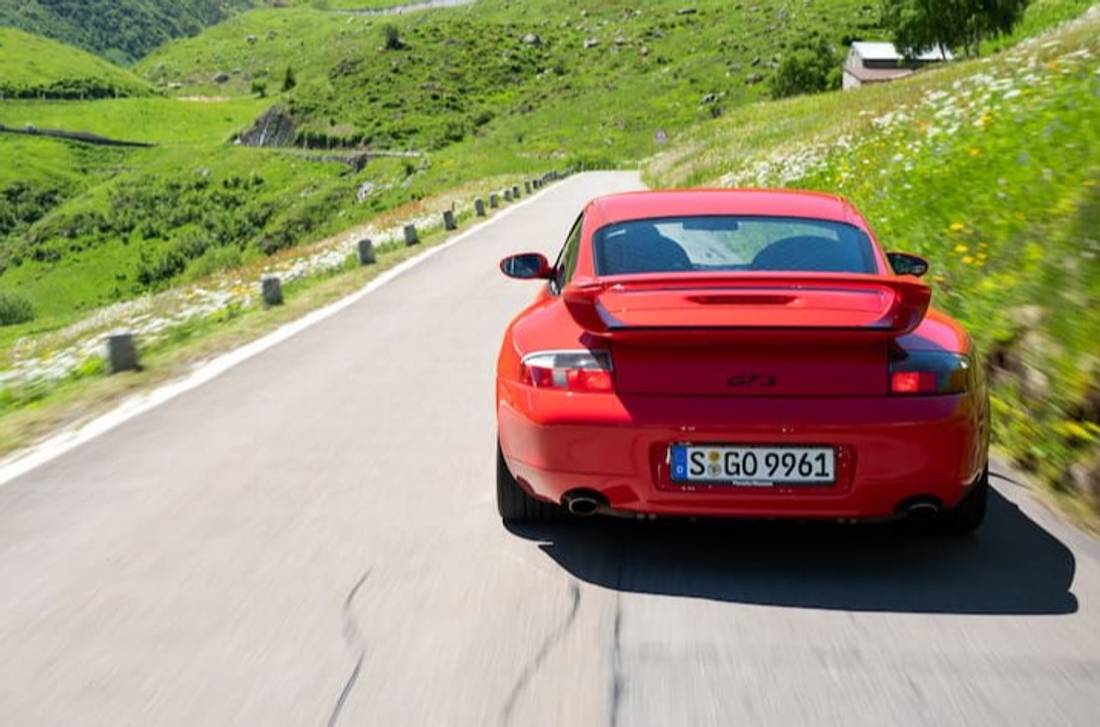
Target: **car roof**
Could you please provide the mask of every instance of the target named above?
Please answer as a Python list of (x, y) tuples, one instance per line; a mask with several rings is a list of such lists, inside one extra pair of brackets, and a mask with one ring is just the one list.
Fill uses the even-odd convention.
[(729, 215), (795, 217), (841, 222), (863, 227), (862, 218), (846, 200), (836, 195), (800, 190), (737, 189), (693, 189), (677, 190), (628, 192), (599, 197), (590, 203), (588, 213), (594, 217), (598, 226), (633, 220), (685, 216)]

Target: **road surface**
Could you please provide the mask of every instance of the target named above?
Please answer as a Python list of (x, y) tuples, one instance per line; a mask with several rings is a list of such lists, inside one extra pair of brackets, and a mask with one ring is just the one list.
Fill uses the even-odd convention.
[(560, 183), (331, 317), (196, 388), (0, 487), (0, 722), (6, 725), (515, 725), (1096, 724), (1100, 696), (1100, 547), (1058, 521), (1002, 474), (986, 528), (972, 542), (920, 537), (891, 528), (593, 523), (507, 532), (494, 508), (493, 366), (500, 335), (509, 317), (535, 294), (535, 285), (505, 280), (495, 266), (505, 253), (533, 249), (553, 253), (583, 202), (596, 194), (640, 186), (635, 174), (597, 172)]

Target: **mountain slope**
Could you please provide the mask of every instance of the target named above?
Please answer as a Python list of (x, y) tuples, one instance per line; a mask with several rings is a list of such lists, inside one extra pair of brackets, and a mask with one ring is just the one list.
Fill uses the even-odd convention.
[(14, 27), (59, 40), (103, 56), (117, 63), (130, 63), (171, 39), (196, 33), (206, 26), (219, 22), (235, 11), (253, 5), (251, 0), (95, 0), (0, 0), (0, 25)]
[(49, 98), (64, 97), (73, 98), (111, 96), (149, 95), (152, 91), (151, 87), (131, 73), (99, 57), (56, 41), (11, 28), (0, 27), (0, 98), (26, 97), (35, 98), (42, 96)]

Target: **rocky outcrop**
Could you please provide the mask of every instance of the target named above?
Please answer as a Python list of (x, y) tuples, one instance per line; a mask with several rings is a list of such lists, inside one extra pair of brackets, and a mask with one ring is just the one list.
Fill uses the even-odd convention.
[(293, 119), (285, 107), (276, 105), (264, 112), (249, 129), (238, 136), (238, 143), (248, 146), (259, 147), (280, 147), (293, 145), (296, 137), (296, 125)]

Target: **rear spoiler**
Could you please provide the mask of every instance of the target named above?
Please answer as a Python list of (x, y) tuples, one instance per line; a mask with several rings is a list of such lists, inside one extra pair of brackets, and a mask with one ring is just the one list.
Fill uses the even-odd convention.
[(712, 331), (717, 337), (745, 338), (744, 334), (798, 332), (813, 337), (818, 332), (834, 339), (840, 334), (851, 334), (859, 338), (900, 336), (913, 330), (925, 316), (932, 296), (930, 288), (913, 276), (818, 273), (748, 273), (680, 274), (631, 275), (574, 279), (562, 289), (563, 300), (574, 318), (588, 333), (604, 338), (642, 340), (704, 330)]

